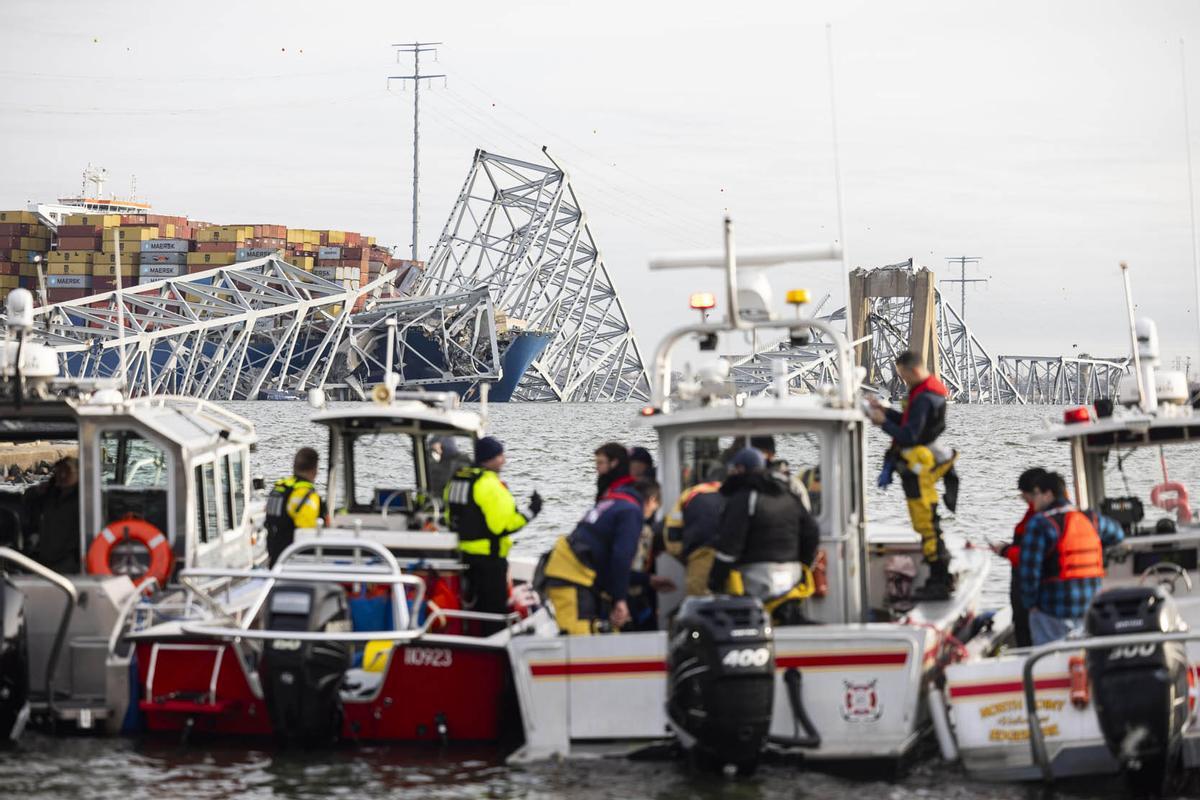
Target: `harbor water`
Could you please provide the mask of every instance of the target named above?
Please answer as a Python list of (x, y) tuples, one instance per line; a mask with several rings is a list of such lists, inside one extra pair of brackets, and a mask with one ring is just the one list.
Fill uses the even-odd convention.
[[(680, 761), (582, 761), (517, 768), (504, 766), (501, 754), (490, 749), (449, 749), (348, 745), (323, 750), (279, 751), (265, 743), (159, 742), (80, 736), (55, 738), (33, 731), (12, 749), (0, 751), (0, 797), (122, 799), (142, 796), (204, 798), (552, 798), (570, 795), (573, 799), (654, 797), (658, 800), (717, 797), (760, 798), (977, 798), (1047, 797), (1043, 787), (984, 784), (968, 780), (956, 767), (939, 763), (934, 747), (927, 747), (899, 774), (884, 769), (838, 775), (799, 769), (795, 764), (767, 763), (752, 779), (726, 780), (691, 773)], [(653, 447), (653, 437), (632, 406), (592, 405), (496, 405), (491, 406), (490, 430), (505, 442), (509, 461), (502, 475), (521, 503), (535, 487), (546, 500), (542, 514), (519, 536), (518, 554), (537, 555), (584, 514), (595, 491), (592, 453), (597, 445), (610, 440)], [(1034, 464), (1066, 472), (1068, 452), (1062, 444), (1029, 441), (1050, 417), (1061, 419), (1061, 409), (1043, 406), (953, 406), (944, 440), (960, 451), (961, 489), (957, 516), (946, 516), (943, 526), (979, 544), (1007, 539), (1024, 510), (1015, 488), (1018, 472)], [(299, 402), (230, 403), (231, 408), (253, 419), (260, 430), (254, 470), (269, 479), (287, 474), (294, 448), (309, 443), (324, 451), (323, 430), (308, 422), (309, 407)], [(874, 431), (870, 438), (868, 512), (871, 519), (905, 523), (903, 497), (898, 484), (883, 492), (872, 484), (886, 441)], [(1145, 450), (1121, 464), (1131, 493), (1148, 502), (1149, 487), (1163, 479), (1158, 455)], [(1170, 477), (1194, 489), (1200, 486), (1200, 453), (1192, 448), (1165, 451)], [(1125, 797), (1120, 781), (1103, 779), (1059, 786), (1057, 797)], [(1008, 564), (997, 557), (985, 600), (990, 607), (1007, 602)], [(1110, 487), (1122, 485), (1117, 463), (1108, 466)]]

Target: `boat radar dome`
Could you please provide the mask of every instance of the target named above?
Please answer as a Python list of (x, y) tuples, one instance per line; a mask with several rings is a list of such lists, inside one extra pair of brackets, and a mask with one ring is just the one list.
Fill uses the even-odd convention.
[(10, 329), (19, 330), (28, 330), (33, 327), (34, 322), (33, 313), (34, 303), (32, 294), (29, 290), (22, 288), (12, 289), (6, 300), (6, 323)]
[(1146, 412), (1153, 412), (1160, 404), (1181, 405), (1188, 403), (1189, 396), (1186, 375), (1177, 371), (1159, 370), (1159, 344), (1156, 324), (1148, 318), (1140, 318), (1136, 321), (1137, 361), (1132, 370), (1122, 377), (1118, 386), (1118, 400), (1122, 406), (1142, 406)]

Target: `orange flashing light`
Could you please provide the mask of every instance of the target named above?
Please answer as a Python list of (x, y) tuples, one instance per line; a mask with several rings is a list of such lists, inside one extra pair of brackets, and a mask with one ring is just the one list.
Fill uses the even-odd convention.
[(658, 413), (658, 409), (657, 409), (652, 406), (644, 406), (640, 411), (641, 415), (647, 417), (652, 416)]
[(710, 310), (716, 306), (716, 299), (714, 294), (710, 292), (691, 293), (689, 300), (689, 307), (695, 310)]

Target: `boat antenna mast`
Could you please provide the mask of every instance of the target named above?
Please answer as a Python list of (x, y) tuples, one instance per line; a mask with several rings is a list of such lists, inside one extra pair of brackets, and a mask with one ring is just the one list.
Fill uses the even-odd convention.
[(437, 48), (442, 42), (417, 42), (391, 45), (396, 51), (396, 62), (399, 63), (401, 55), (409, 54), (413, 56), (413, 72), (409, 75), (395, 75), (387, 77), (389, 89), (393, 80), (404, 82), (412, 81), (414, 89), (413, 116), (413, 170), (412, 229), (411, 258), (417, 262), (419, 250), (419, 100), (421, 81), (442, 78), (445, 82), (446, 74), (421, 73), (420, 63), (422, 53), (432, 52), (437, 62)]

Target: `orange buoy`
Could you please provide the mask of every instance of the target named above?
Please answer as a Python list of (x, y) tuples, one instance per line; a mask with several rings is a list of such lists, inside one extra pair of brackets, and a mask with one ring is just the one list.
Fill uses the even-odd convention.
[(129, 575), (136, 586), (140, 586), (151, 578), (155, 579), (160, 587), (164, 585), (172, 570), (174, 555), (166, 536), (156, 527), (148, 521), (133, 517), (127, 517), (109, 524), (96, 535), (87, 553), (86, 568), (89, 575), (114, 575), (111, 563), (112, 554), (118, 542), (135, 541), (144, 546), (149, 553), (150, 561), (147, 571), (139, 576)]

